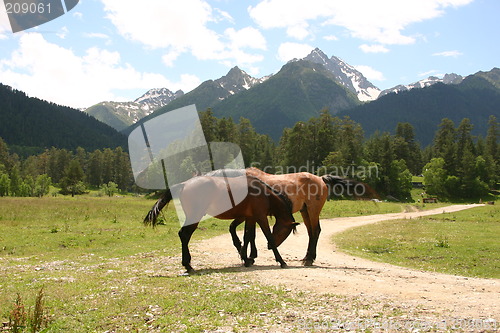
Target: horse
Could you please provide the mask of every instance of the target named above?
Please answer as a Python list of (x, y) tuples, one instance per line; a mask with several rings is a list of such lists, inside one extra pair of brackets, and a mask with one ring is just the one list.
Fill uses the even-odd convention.
[[(362, 187), (360, 194), (371, 196), (377, 196), (375, 192), (367, 184), (353, 180), (331, 175), (327, 175), (320, 177), (307, 172), (294, 173), (278, 175), (269, 174), (254, 167), (246, 168), (246, 174), (257, 177), (271, 186), (276, 190), (285, 193), (293, 203), (292, 213), (300, 211), (309, 235), (309, 240), (306, 254), (302, 261), (305, 266), (311, 266), (316, 258), (316, 252), (317, 244), (321, 230), (319, 218), (320, 213), (332, 189), (340, 187), (343, 192), (358, 194), (358, 187)], [(244, 246), (245, 251), (249, 241), (251, 248), (250, 259), (257, 258), (257, 250), (255, 244), (255, 230), (250, 230), (253, 227), (245, 225), (244, 242)], [(236, 227), (246, 219), (238, 218), (233, 221), (230, 225), (229, 230), (231, 234), (234, 246), (241, 252), (241, 243), (236, 232)], [(277, 247), (287, 238), (278, 238), (275, 243)]]
[[(157, 218), (162, 208), (170, 202), (174, 197), (178, 197), (186, 217), (185, 221), (178, 233), (182, 246), (182, 264), (186, 269), (186, 274), (192, 274), (194, 270), (191, 265), (191, 257), (188, 246), (191, 237), (203, 216), (207, 214), (219, 219), (248, 219), (249, 223), (258, 223), (267, 239), (269, 248), (273, 251), (276, 260), (284, 269), (287, 265), (277, 250), (276, 241), (280, 243), (286, 238), (295, 227), (296, 223), (291, 211), (291, 204), (285, 194), (280, 193), (258, 178), (250, 175), (232, 177), (229, 186), (226, 179), (221, 177), (197, 176), (186, 181), (173, 186), (166, 190), (147, 214), (144, 220), (144, 225), (157, 226)], [(232, 193), (248, 193), (241, 202), (231, 207), (221, 207), (221, 203), (229, 195), (232, 199)], [(267, 216), (275, 216), (276, 221), (272, 234), (269, 225)], [(247, 267), (250, 263), (245, 252), (240, 252), (241, 257)]]

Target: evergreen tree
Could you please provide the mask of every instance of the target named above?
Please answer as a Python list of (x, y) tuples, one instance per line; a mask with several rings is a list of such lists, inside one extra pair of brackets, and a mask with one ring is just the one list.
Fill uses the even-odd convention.
[(255, 149), (255, 142), (257, 135), (252, 125), (248, 119), (241, 117), (239, 123), (237, 126), (238, 144), (240, 146), (244, 160), (245, 166), (249, 166), (255, 159), (256, 152)]
[(498, 147), (498, 140), (500, 136), (500, 132), (499, 127), (497, 120), (495, 116), (491, 115), (489, 118), (487, 135), (485, 141), (485, 149), (486, 153), (490, 155), (495, 161), (498, 166), (499, 163), (500, 155), (500, 151)]
[(445, 164), (444, 165), (445, 170), (450, 174), (454, 174), (456, 166), (456, 145), (455, 141), (456, 133), (454, 123), (449, 118), (444, 118), (439, 126), (439, 128), (434, 138), (433, 151), (433, 156), (437, 158), (443, 158)]
[(233, 121), (232, 118), (223, 118), (218, 121), (217, 126), (217, 140), (223, 142), (229, 142), (236, 143), (237, 141), (237, 130), (236, 126)]
[(336, 150), (338, 130), (339, 124), (339, 119), (332, 117), (327, 109), (323, 109), (319, 117), (318, 128), (318, 140), (316, 144), (317, 155), (316, 160), (319, 161), (323, 161), (330, 152)]
[(472, 160), (475, 155), (474, 146), (471, 134), (472, 128), (473, 127), (468, 118), (464, 118), (457, 129), (456, 159), (457, 163), (456, 168), (454, 173), (460, 177), (464, 177), (467, 172), (463, 168), (463, 161), (465, 154)]
[(355, 165), (359, 165), (362, 159), (363, 145), (362, 147), (363, 142), (364, 134), (362, 129), (360, 125), (352, 120), (348, 117), (345, 117), (342, 121), (340, 126), (339, 137), (339, 149), (344, 159), (344, 164), (345, 166), (353, 164)]
[(87, 175), (87, 180), (90, 185), (98, 187), (103, 183), (102, 178), (103, 180), (103, 154), (100, 150), (96, 150), (90, 154), (89, 161), (89, 165)]
[(61, 181), (61, 194), (70, 194), (73, 196), (79, 194), (83, 194), (85, 191), (85, 187), (83, 182), (84, 180), (84, 173), (82, 168), (78, 160), (74, 159), (73, 158), (64, 172), (64, 176)]
[(202, 127), (206, 142), (208, 143), (211, 142), (218, 141), (217, 134), (217, 119), (213, 114), (212, 110), (209, 108), (204, 112), (200, 112), (200, 122)]
[(394, 151), (396, 159), (401, 159), (405, 160), (406, 164), (409, 168), (412, 173), (416, 175), (421, 173), (422, 163), (422, 157), (421, 150), (418, 143), (415, 140), (415, 136), (414, 127), (409, 123), (398, 123), (396, 128), (396, 132), (394, 140)]

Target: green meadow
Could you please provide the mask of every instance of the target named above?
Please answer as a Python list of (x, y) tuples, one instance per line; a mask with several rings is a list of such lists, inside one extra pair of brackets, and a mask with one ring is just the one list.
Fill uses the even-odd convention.
[(334, 241), (342, 250), (350, 254), (374, 260), (418, 269), (472, 277), (493, 278), (500, 278), (500, 208), (497, 200), (496, 205), (488, 205), (453, 213), (448, 213), (408, 220), (393, 220), (351, 229), (335, 236)]

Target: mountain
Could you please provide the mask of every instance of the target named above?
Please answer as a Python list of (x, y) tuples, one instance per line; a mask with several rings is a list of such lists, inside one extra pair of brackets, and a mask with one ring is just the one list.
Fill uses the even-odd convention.
[(297, 60), (284, 65), (279, 72), (260, 84), (250, 89), (229, 97), (213, 106), (212, 110), (216, 117), (230, 117), (237, 122), (241, 116), (249, 119), (257, 132), (270, 135), (276, 142), (281, 136), (283, 128), (292, 126), (299, 121), (306, 121), (313, 117), (318, 116), (321, 110), (327, 108), (332, 114), (359, 104), (359, 101), (354, 93), (338, 83), (334, 74), (322, 65), (303, 60)]
[(205, 81), (196, 88), (172, 101), (167, 105), (157, 110), (153, 113), (141, 119), (138, 123), (131, 126), (122, 132), (127, 134), (131, 132), (140, 122), (145, 121), (153, 117), (169, 111), (189, 105), (195, 104), (199, 112), (203, 111), (214, 106), (224, 100), (232, 96), (237, 95), (254, 87), (267, 80), (267, 77), (259, 79), (251, 76), (236, 66), (230, 70), (226, 75), (218, 79)]
[(70, 149), (72, 150), (81, 147), (89, 151), (108, 147), (113, 148), (119, 146), (126, 147), (126, 137), (107, 125), (78, 110), (54, 104), (35, 98), (28, 97), (24, 92), (13, 89), (8, 86), (0, 84), (0, 135), (9, 146), (34, 147), (40, 149), (53, 147)]
[(225, 76), (215, 80), (208, 80), (204, 82), (199, 86), (193, 90), (169, 104), (169, 105), (161, 109), (161, 113), (176, 109), (188, 105), (195, 104), (198, 110), (202, 111), (212, 107), (229, 97), (250, 89), (265, 81), (267, 78), (258, 79), (251, 76), (236, 66), (229, 71)]
[(168, 104), (175, 99), (185, 94), (180, 90), (174, 93), (166, 88), (156, 88), (148, 91), (142, 96), (131, 102), (102, 102), (88, 108), (84, 111), (95, 118), (105, 123), (119, 131), (124, 129), (138, 121), (140, 119), (150, 114), (156, 110)]
[(417, 88), (422, 88), (430, 86), (437, 83), (452, 84), (460, 84), (463, 80), (463, 76), (453, 73), (449, 74), (445, 74), (442, 79), (435, 76), (429, 76), (428, 78), (406, 85), (398, 85), (394, 87), (384, 90), (380, 93), (379, 97), (381, 97), (391, 93), (398, 93), (404, 91), (406, 91)]
[(472, 134), (485, 136), (489, 116), (494, 115), (500, 119), (500, 69), (495, 68), (488, 72), (481, 72), (468, 76), (459, 84), (449, 84), (437, 83), (421, 89), (413, 89), (383, 96), (373, 102), (358, 106), (352, 109), (343, 111), (339, 116), (347, 116), (361, 124), (367, 138), (376, 131), (393, 133), (398, 122), (408, 122), (414, 126), (417, 140), (424, 146), (429, 145), (432, 141), (439, 124), (443, 118), (450, 118), (457, 126), (463, 118), (469, 118), (474, 126)]
[(323, 65), (324, 67), (334, 75), (336, 81), (352, 92), (355, 93), (360, 101), (371, 101), (376, 99), (380, 93), (380, 89), (375, 86), (364, 77), (363, 74), (347, 63), (339, 58), (334, 56), (330, 58), (318, 48), (315, 48), (309, 55), (302, 59), (303, 60)]

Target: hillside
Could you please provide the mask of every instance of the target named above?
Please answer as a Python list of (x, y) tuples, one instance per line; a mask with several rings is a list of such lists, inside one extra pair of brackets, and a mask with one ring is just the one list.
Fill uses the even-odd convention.
[(393, 132), (398, 122), (409, 122), (415, 127), (416, 139), (425, 147), (431, 143), (438, 125), (443, 117), (453, 120), (457, 126), (463, 118), (469, 118), (474, 126), (472, 134), (485, 136), (489, 115), (500, 117), (500, 93), (498, 75), (500, 69), (496, 68), (489, 72), (481, 72), (467, 77), (458, 85), (448, 85), (437, 83), (429, 87), (385, 95), (375, 101), (341, 112), (340, 116), (347, 115), (361, 124), (365, 132), (365, 136), (370, 136), (376, 131), (385, 132)]
[(54, 147), (60, 148), (73, 149), (80, 147), (84, 148), (88, 151), (108, 147), (113, 148), (119, 146), (126, 147), (126, 137), (107, 125), (80, 111), (67, 107), (61, 106), (38, 99), (28, 97), (24, 92), (13, 89), (8, 86), (0, 84), (0, 135), (9, 146), (31, 147), (40, 149)]
[(214, 115), (218, 117), (231, 117), (236, 121), (241, 117), (248, 118), (259, 133), (268, 134), (275, 140), (279, 140), (284, 127), (290, 127), (299, 121), (305, 121), (318, 115), (322, 109), (327, 108), (334, 114), (342, 110), (360, 104), (356, 95), (337, 83), (333, 75), (321, 65), (302, 60), (287, 63), (281, 70), (266, 81), (248, 90), (232, 96), (217, 104), (213, 108)]

